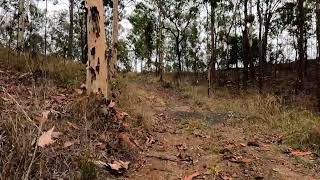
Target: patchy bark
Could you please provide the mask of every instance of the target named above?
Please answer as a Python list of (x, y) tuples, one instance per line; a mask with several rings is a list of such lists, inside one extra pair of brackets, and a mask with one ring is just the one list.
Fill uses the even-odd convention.
[(19, 3), (19, 7), (18, 24), (17, 43), (17, 47), (18, 51), (21, 51), (23, 49), (24, 39), (25, 30), (27, 22), (27, 20), (25, 10), (25, 0), (20, 0)]
[(103, 0), (86, 0), (87, 16), (87, 28), (88, 48), (89, 52), (88, 53), (88, 62), (86, 84), (88, 93), (99, 93), (103, 94), (105, 98), (107, 98), (108, 72), (106, 57), (107, 44), (106, 43), (106, 35), (104, 27), (104, 12)]

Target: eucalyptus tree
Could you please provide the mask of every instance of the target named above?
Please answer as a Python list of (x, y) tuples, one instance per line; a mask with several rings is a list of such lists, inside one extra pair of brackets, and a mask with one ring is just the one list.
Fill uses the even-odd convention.
[(103, 0), (86, 0), (85, 5), (87, 9), (87, 27), (88, 49), (88, 62), (86, 83), (87, 93), (101, 93), (107, 99), (108, 83), (108, 69), (106, 57), (107, 48), (106, 39), (105, 25), (104, 20), (105, 20)]
[(134, 45), (135, 49), (135, 54), (140, 58), (141, 58), (142, 63), (146, 58), (146, 62), (147, 70), (150, 71), (151, 69), (152, 61), (152, 57), (153, 51), (155, 47), (155, 36), (154, 27), (155, 21), (153, 17), (153, 13), (152, 9), (148, 7), (145, 3), (140, 2), (136, 6), (133, 13), (129, 18), (130, 23), (133, 25), (132, 35), (130, 38)]
[(174, 0), (164, 0), (162, 1), (158, 0), (154, 0), (157, 2), (158, 6), (163, 14), (164, 18), (164, 23), (163, 27), (166, 31), (170, 33), (174, 39), (175, 45), (175, 52), (177, 60), (178, 67), (177, 68), (177, 76), (180, 81), (180, 77), (182, 70), (183, 66), (182, 61), (182, 55), (183, 50), (182, 47), (183, 41), (185, 41), (187, 37), (186, 32), (190, 25), (191, 21), (193, 21), (196, 16), (199, 12), (200, 3), (195, 0), (188, 1)]

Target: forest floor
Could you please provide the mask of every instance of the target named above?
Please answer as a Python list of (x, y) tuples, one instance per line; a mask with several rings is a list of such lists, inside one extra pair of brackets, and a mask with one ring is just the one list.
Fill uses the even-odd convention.
[[(79, 90), (74, 88), (64, 88), (49, 80), (44, 82), (36, 73), (23, 73), (6, 66), (4, 62), (0, 62), (0, 108), (1, 112), (0, 133), (0, 178), (17, 179), (24, 177), (50, 179), (146, 179), (229, 179), (320, 179), (320, 156), (314, 151), (307, 148), (299, 150), (290, 143), (286, 143), (286, 139), (290, 134), (280, 128), (273, 129), (260, 121), (254, 120), (260, 118), (257, 114), (252, 115), (250, 111), (253, 105), (243, 109), (234, 107), (230, 107), (246, 100), (221, 94), (216, 94), (209, 98), (191, 86), (188, 90), (179, 88), (165, 87), (148, 76), (129, 75), (123, 79), (120, 95), (116, 105), (130, 115), (125, 121), (124, 128), (131, 128), (120, 132), (131, 132), (132, 136), (123, 135), (121, 140), (128, 138), (129, 146), (137, 146), (114, 150), (119, 146), (101, 137), (108, 130), (103, 130), (105, 123), (96, 124), (90, 121), (91, 116), (100, 117), (95, 114), (88, 116), (88, 110), (80, 110), (84, 107), (79, 104), (79, 113), (71, 110), (85, 98)], [(111, 163), (111, 160), (130, 161), (129, 169), (125, 168), (126, 172), (115, 175), (108, 169), (92, 166), (87, 159), (95, 159), (95, 166), (99, 162)], [(61, 134), (51, 146), (38, 148), (35, 143), (40, 134), (54, 127)], [(43, 127), (40, 118), (47, 109), (50, 114)], [(270, 106), (273, 110), (263, 109), (265, 113), (272, 114), (277, 105), (271, 101)], [(267, 100), (261, 98), (262, 104), (268, 104)], [(303, 117), (312, 118), (309, 113)], [(294, 120), (295, 115), (290, 114)], [(319, 120), (318, 116), (314, 117)]]

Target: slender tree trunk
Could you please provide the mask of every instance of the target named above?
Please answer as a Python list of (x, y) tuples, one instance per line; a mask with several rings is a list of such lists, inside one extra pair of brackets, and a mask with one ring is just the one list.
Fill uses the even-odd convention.
[(74, 21), (74, 0), (69, 0), (70, 5), (69, 8), (69, 16), (70, 22), (69, 33), (68, 50), (68, 58), (71, 59), (73, 58), (73, 33), (74, 25), (73, 27)]
[(48, 5), (48, 0), (46, 0), (45, 16), (45, 32), (44, 37), (45, 35), (44, 40), (45, 38), (44, 50), (45, 52), (44, 51), (45, 57), (46, 62), (47, 60), (47, 25), (48, 17), (47, 19)]
[(108, 81), (108, 70), (106, 58), (107, 47), (106, 40), (106, 35), (104, 21), (105, 21), (103, 0), (86, 0), (86, 8), (88, 9), (87, 20), (87, 24), (88, 50), (89, 48), (88, 57), (88, 62), (86, 84), (88, 93), (95, 93), (102, 94), (107, 99)]
[(163, 53), (163, 45), (164, 41), (163, 30), (163, 21), (162, 17), (163, 13), (160, 7), (159, 16), (160, 21), (159, 32), (160, 36), (159, 45), (159, 70), (160, 78), (160, 82), (163, 82), (164, 70)]
[(304, 28), (305, 37), (304, 40), (304, 57), (305, 55), (304, 60), (304, 76), (307, 76), (308, 74), (307, 69), (308, 71), (308, 56), (307, 49), (308, 43), (307, 32), (307, 28)]
[(243, 67), (244, 65), (243, 72), (243, 86), (246, 87), (247, 87), (248, 77), (248, 65), (250, 61), (250, 49), (249, 40), (248, 33), (249, 35), (248, 28), (248, 24), (247, 26), (248, 20), (248, 0), (244, 0), (244, 16), (245, 16), (244, 20), (244, 24), (243, 39), (243, 46), (244, 52)]
[(263, 47), (262, 36), (262, 32), (263, 34), (262, 29), (262, 16), (260, 6), (261, 1), (259, 0), (257, 2), (257, 8), (259, 24), (259, 74), (260, 72), (259, 79), (259, 90), (260, 94), (262, 93), (263, 85), (264, 74), (263, 71), (264, 68), (262, 47)]
[(81, 62), (85, 64), (87, 60), (85, 59), (84, 50), (85, 46), (84, 37), (84, 32), (83, 27), (84, 21), (83, 23), (84, 18), (83, 14), (78, 10), (79, 18), (80, 34), (80, 40), (81, 52), (80, 50), (81, 54)]
[(17, 38), (17, 49), (19, 52), (23, 50), (24, 44), (24, 38), (26, 23), (26, 19), (25, 4), (25, 0), (20, 0), (19, 3), (18, 21)]
[(252, 81), (254, 82), (255, 80), (255, 70), (253, 58), (252, 45), (253, 47), (253, 34), (252, 36), (253, 30), (253, 26), (254, 20), (253, 18), (254, 16), (252, 12), (252, 0), (249, 0), (250, 4), (249, 2), (250, 8), (250, 18), (248, 18), (249, 22), (247, 23), (249, 23), (248, 32), (248, 46), (249, 44), (248, 51), (248, 58), (249, 58), (248, 60), (250, 64), (250, 76)]
[(303, 82), (304, 76), (303, 72), (304, 62), (304, 20), (304, 4), (303, 6), (304, 0), (298, 0), (298, 40), (298, 53), (299, 57), (297, 69), (298, 75), (297, 74), (296, 92), (297, 93), (303, 89)]
[(216, 46), (215, 28), (215, 2), (213, 2), (209, 5), (211, 5), (211, 24), (210, 28), (211, 32), (211, 56), (210, 61), (208, 64), (208, 96), (210, 96), (211, 88), (212, 84), (216, 82), (216, 57), (215, 50)]
[(113, 0), (113, 25), (112, 42), (112, 59), (110, 65), (110, 78), (114, 79), (117, 75), (118, 54), (118, 46), (119, 28), (119, 0)]
[(320, 111), (320, 0), (316, 0), (316, 19), (317, 19), (316, 23), (317, 29), (316, 28), (317, 40), (318, 44), (317, 49), (317, 80), (317, 96), (318, 102), (317, 104), (319, 113)]

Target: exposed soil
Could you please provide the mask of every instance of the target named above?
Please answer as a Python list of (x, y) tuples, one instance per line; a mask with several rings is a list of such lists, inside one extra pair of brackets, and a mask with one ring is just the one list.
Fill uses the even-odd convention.
[[(276, 134), (270, 134), (252, 137), (252, 133), (247, 132), (248, 128), (243, 123), (248, 117), (230, 112), (212, 112), (209, 107), (198, 106), (189, 98), (183, 96), (173, 89), (166, 89), (160, 86), (152, 85), (138, 80), (128, 84), (129, 88), (140, 93), (148, 102), (147, 113), (152, 115), (155, 123), (150, 129), (146, 141), (139, 139), (143, 144), (144, 148), (135, 154), (135, 158), (129, 157), (132, 165), (124, 176), (110, 176), (114, 178), (125, 179), (182, 179), (197, 172), (200, 173), (194, 179), (298, 179), (320, 179), (319, 158), (315, 154), (302, 157), (293, 157), (290, 153), (290, 149), (281, 142), (281, 138)], [(45, 164), (53, 166), (57, 158), (74, 160), (77, 155), (85, 153), (79, 148), (84, 148), (81, 141), (90, 141), (76, 133), (87, 126), (80, 122), (73, 122), (73, 115), (65, 111), (66, 107), (74, 100), (79, 99), (79, 95), (73, 90), (68, 90), (52, 85), (46, 86), (43, 90), (39, 90), (39, 85), (32, 81), (32, 75), (6, 70), (4, 66), (0, 64), (0, 85), (6, 89), (6, 93), (11, 94), (25, 109), (31, 116), (35, 116), (36, 110), (47, 109), (53, 109), (61, 114), (53, 117), (47, 129), (53, 125), (61, 129), (69, 120), (78, 126), (80, 130), (74, 130), (70, 127), (62, 132), (68, 137), (64, 139), (78, 139), (81, 143), (68, 150), (52, 148), (37, 158), (44, 158)], [(52, 172), (51, 176), (44, 176), (49, 179), (61, 177), (63, 178), (78, 177), (79, 169), (76, 162), (59, 166), (60, 168), (67, 168), (62, 172)], [(0, 89), (1, 102), (0, 109), (2, 118), (14, 111), (19, 111), (14, 103), (10, 102), (4, 92)], [(101, 159), (107, 150), (96, 148), (95, 141), (92, 142), (91, 152), (97, 152), (96, 157)], [(47, 158), (43, 157), (56, 149), (60, 153), (54, 157)], [(108, 172), (99, 173), (99, 178), (104, 180), (104, 176), (109, 176)], [(48, 96), (42, 101), (35, 101), (34, 99), (44, 95)], [(39, 94), (34, 94), (33, 88), (38, 88)], [(0, 127), (0, 142), (5, 139), (1, 134)], [(32, 171), (38, 172), (38, 168)], [(127, 158), (124, 153), (123, 158)], [(74, 173), (71, 168), (75, 168)], [(34, 168), (41, 166), (35, 165)]]

